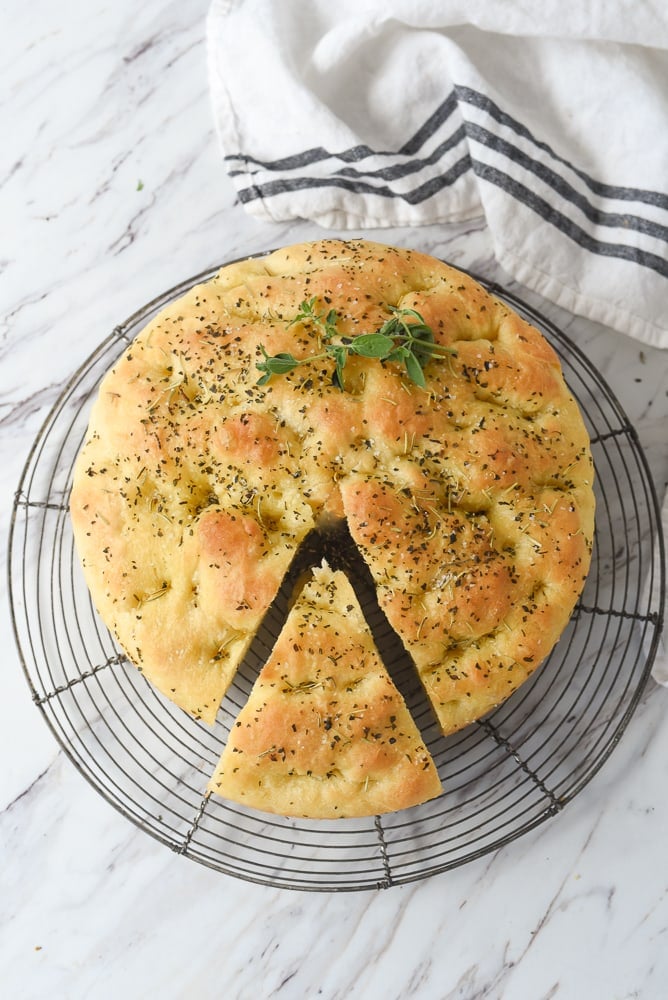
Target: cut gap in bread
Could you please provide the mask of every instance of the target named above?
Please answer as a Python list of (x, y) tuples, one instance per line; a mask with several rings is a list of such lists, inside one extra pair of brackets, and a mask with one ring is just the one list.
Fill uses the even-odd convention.
[(353, 539), (345, 520), (328, 517), (311, 530), (301, 544), (277, 594), (250, 645), (237, 674), (238, 684), (246, 693), (267, 660), (274, 641), (282, 628), (298, 595), (311, 578), (313, 569), (320, 566), (324, 560), (334, 570), (342, 570), (352, 587), (383, 663), (402, 696), (422, 733), (437, 732), (439, 728), (435, 713), (425, 693), (413, 660), (379, 603), (376, 586), (368, 566)]

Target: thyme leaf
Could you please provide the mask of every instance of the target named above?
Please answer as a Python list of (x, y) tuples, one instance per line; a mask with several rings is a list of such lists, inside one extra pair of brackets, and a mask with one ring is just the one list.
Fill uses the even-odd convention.
[(258, 381), (258, 385), (267, 384), (272, 374), (285, 374), (290, 372), (301, 362), (289, 353), (282, 352), (272, 356), (269, 355), (263, 345), (259, 345), (266, 361), (255, 364), (257, 368), (265, 373)]

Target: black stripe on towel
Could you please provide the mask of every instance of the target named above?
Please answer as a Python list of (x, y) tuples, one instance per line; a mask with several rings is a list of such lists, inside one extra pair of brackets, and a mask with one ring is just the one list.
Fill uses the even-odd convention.
[(563, 177), (541, 161), (536, 160), (507, 141), (474, 123), (466, 123), (465, 128), (469, 137), (531, 172), (551, 188), (563, 199), (579, 208), (586, 217), (597, 226), (617, 227), (642, 233), (668, 242), (668, 227), (633, 214), (603, 211), (591, 205), (585, 196), (570, 185)]
[(470, 104), (484, 111), (500, 124), (508, 127), (518, 135), (526, 139), (539, 149), (546, 153), (555, 161), (569, 168), (586, 184), (593, 193), (605, 198), (626, 201), (634, 200), (668, 210), (668, 194), (651, 190), (606, 184), (595, 179), (558, 154), (547, 144), (535, 138), (531, 131), (498, 107), (490, 98), (473, 89), (456, 85), (455, 90), (460, 101)]
[(627, 260), (651, 269), (664, 277), (668, 277), (668, 261), (658, 255), (625, 244), (604, 242), (596, 239), (546, 201), (522, 184), (496, 168), (473, 159), (473, 168), (476, 175), (500, 188), (554, 226), (581, 247), (595, 254)]
[(396, 180), (419, 172), (425, 167), (431, 166), (438, 162), (444, 155), (466, 140), (466, 130), (464, 125), (460, 125), (451, 136), (446, 139), (435, 148), (432, 153), (423, 158), (417, 158), (401, 163), (375, 170), (362, 171), (352, 167), (345, 167), (338, 170), (336, 176), (347, 176), (377, 178), (390, 181)]
[[(435, 165), (450, 151), (466, 141), (467, 137), (465, 124), (461, 124), (448, 138), (444, 140), (428, 155), (422, 158), (414, 158), (386, 167), (370, 170), (362, 170), (356, 167), (342, 167), (334, 171), (330, 176), (334, 177), (375, 178), (390, 181), (397, 180), (418, 173), (424, 168)], [(261, 170), (235, 169), (227, 169), (230, 177), (256, 175)], [(236, 157), (225, 157), (230, 160)], [(247, 156), (245, 161), (250, 162)]]
[(270, 171), (280, 171), (298, 169), (329, 159), (338, 159), (347, 162), (356, 162), (371, 156), (383, 156), (396, 155), (396, 153), (382, 152), (376, 151), (365, 145), (358, 145), (337, 153), (330, 152), (323, 147), (314, 147), (301, 152), (271, 161), (261, 160), (244, 153), (228, 154), (224, 156), (224, 161), (238, 161)]
[(419, 204), (433, 196), (445, 187), (451, 185), (472, 166), (470, 157), (467, 153), (454, 163), (450, 169), (428, 180), (407, 192), (396, 192), (386, 185), (375, 186), (364, 181), (345, 178), (337, 175), (330, 177), (302, 177), (277, 179), (260, 185), (255, 184), (239, 191), (239, 199), (245, 204), (255, 200), (293, 191), (317, 188), (336, 187), (359, 194), (374, 194), (381, 197), (398, 199), (413, 205)]

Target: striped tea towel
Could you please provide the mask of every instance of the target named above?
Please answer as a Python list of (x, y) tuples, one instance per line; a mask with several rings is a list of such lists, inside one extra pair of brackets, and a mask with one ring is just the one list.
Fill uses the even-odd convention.
[(668, 346), (668, 17), (647, 0), (614, 0), (594, 5), (575, 0), (547, 0), (536, 6), (513, 0), (272, 0), (214, 0), (208, 18), (209, 70), (214, 115), (227, 166), (243, 205), (259, 217), (279, 221), (300, 217), (334, 228), (409, 227), (485, 216), (499, 262), (510, 275), (566, 309), (592, 318), (656, 346)]

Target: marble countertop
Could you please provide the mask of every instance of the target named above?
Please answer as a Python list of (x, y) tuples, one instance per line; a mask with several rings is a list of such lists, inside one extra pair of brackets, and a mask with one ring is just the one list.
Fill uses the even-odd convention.
[[(14, 998), (218, 997), (437, 998), (532, 1000), (539, 998), (664, 998), (668, 981), (668, 795), (668, 692), (650, 681), (621, 743), (593, 781), (558, 816), (493, 854), (425, 881), (386, 890), (331, 894), (282, 890), (245, 883), (177, 856), (124, 819), (87, 784), (60, 750), (31, 700), (14, 645), (4, 578), (0, 620), (5, 651), (0, 719), (0, 979), (2, 995)], [(223, 260), (323, 234), (309, 223), (272, 225), (251, 219), (235, 201), (213, 134), (206, 91), (204, 2), (91, 3), (85, 6), (10, 1), (0, 42), (4, 129), (0, 160), (0, 358), (0, 448), (5, 526), (30, 445), (68, 378), (119, 321), (166, 288)], [(541, 303), (541, 307), (577, 342), (606, 378), (638, 431), (659, 494), (668, 479), (668, 355)], [(416, 246), (502, 282), (481, 220), (467, 226), (383, 231), (383, 240)], [(4, 530), (0, 554), (6, 562), (7, 534)]]

